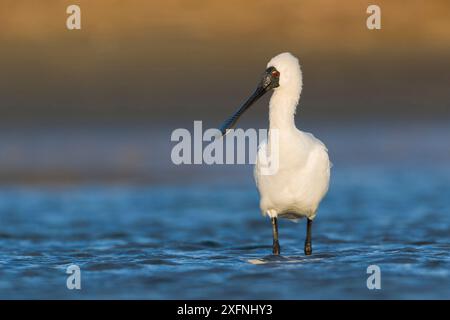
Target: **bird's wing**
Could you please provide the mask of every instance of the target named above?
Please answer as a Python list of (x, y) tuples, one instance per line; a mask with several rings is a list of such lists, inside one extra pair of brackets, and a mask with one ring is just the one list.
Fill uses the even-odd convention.
[(329, 165), (329, 169), (331, 169), (333, 166), (332, 162), (329, 160), (328, 155), (328, 149), (324, 143), (319, 139), (315, 137), (312, 133), (304, 132), (302, 132), (303, 135), (315, 145), (320, 147), (325, 153), (328, 160)]
[(267, 142), (268, 141), (264, 140), (259, 144), (257, 152), (257, 157), (254, 168), (254, 177), (257, 188), (259, 188), (259, 181), (258, 179), (260, 175), (260, 163), (259, 159), (266, 156), (266, 150)]

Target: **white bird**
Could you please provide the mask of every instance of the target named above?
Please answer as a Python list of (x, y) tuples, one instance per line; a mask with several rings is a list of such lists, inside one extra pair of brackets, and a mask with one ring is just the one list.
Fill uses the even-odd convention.
[[(241, 115), (259, 98), (272, 89), (273, 93), (269, 105), (269, 132), (267, 141), (262, 142), (258, 148), (258, 155), (254, 172), (256, 184), (259, 192), (261, 213), (271, 218), (273, 233), (273, 254), (277, 255), (281, 252), (278, 238), (278, 218), (284, 218), (294, 220), (307, 217), (307, 233), (304, 248), (305, 255), (312, 254), (311, 233), (312, 222), (316, 215), (320, 202), (327, 192), (329, 187), (330, 173), (331, 164), (328, 156), (328, 151), (325, 145), (311, 134), (297, 129), (294, 118), (302, 88), (302, 75), (298, 59), (289, 53), (281, 53), (270, 60), (260, 83), (253, 94), (236, 113), (225, 122), (221, 128), (222, 135), (234, 126)], [(274, 151), (278, 160), (274, 171), (268, 173), (265, 166), (274, 159)]]

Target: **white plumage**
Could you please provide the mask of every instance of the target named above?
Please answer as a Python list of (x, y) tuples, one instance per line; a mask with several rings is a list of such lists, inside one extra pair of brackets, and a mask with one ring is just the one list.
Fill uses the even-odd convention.
[(302, 75), (298, 59), (289, 53), (282, 53), (271, 59), (256, 90), (247, 100), (220, 128), (222, 135), (226, 134), (229, 129), (234, 127), (240, 117), (247, 110), (262, 96), (267, 92), (274, 90), (269, 104), (269, 119), (270, 125), (267, 141), (260, 143), (254, 174), (256, 183), (260, 196), (260, 206), (262, 214), (270, 216), (273, 230), (273, 254), (280, 255), (280, 247), (278, 239), (278, 217), (294, 220), (307, 217), (307, 230), (304, 251), (309, 256), (312, 252), (312, 239), (311, 234), (312, 222), (316, 215), (320, 202), (328, 190), (330, 177), (330, 163), (327, 149), (323, 143), (311, 134), (296, 129), (294, 118), (302, 87)]
[[(254, 173), (256, 183), (260, 196), (260, 206), (262, 214), (280, 218), (295, 219), (306, 217), (312, 220), (316, 215), (320, 202), (328, 190), (330, 177), (330, 163), (326, 146), (319, 140), (309, 133), (303, 132), (296, 128), (294, 118), (302, 87), (302, 75), (298, 59), (289, 53), (282, 53), (271, 59), (267, 67), (274, 67), (280, 72), (279, 87), (275, 88), (269, 104), (269, 119), (270, 123), (268, 141), (262, 142), (259, 147), (257, 160)], [(268, 163), (269, 149), (278, 146), (278, 169), (274, 174), (265, 175), (261, 169), (261, 163)], [(272, 133), (275, 129), (278, 134), (278, 144)]]

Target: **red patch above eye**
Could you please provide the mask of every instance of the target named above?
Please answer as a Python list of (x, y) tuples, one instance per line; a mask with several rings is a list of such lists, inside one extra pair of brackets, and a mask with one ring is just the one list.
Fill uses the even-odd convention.
[(272, 74), (273, 76), (277, 77), (281, 74), (277, 71), (273, 71)]

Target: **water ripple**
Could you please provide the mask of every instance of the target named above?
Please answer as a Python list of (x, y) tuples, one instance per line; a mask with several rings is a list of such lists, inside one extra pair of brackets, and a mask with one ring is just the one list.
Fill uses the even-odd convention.
[[(441, 190), (450, 184), (450, 174), (440, 172), (420, 177), (400, 171), (386, 173), (362, 171), (357, 176), (353, 171), (343, 175), (336, 174), (328, 196), (322, 204), (313, 228), (313, 255), (308, 257), (303, 255), (304, 221), (295, 224), (280, 220), (281, 257), (271, 256), (271, 223), (257, 213), (257, 195), (252, 185), (223, 188), (219, 194), (213, 186), (166, 187), (128, 187), (86, 186), (60, 190), (52, 189), (3, 188), (0, 193), (0, 298), (217, 298), (277, 299), (328, 298), (450, 298), (450, 200)], [(82, 271), (82, 291), (77, 293), (66, 289), (66, 267), (72, 264), (78, 264)], [(366, 289), (367, 267), (372, 264), (380, 265), (384, 288), (376, 293)]]

